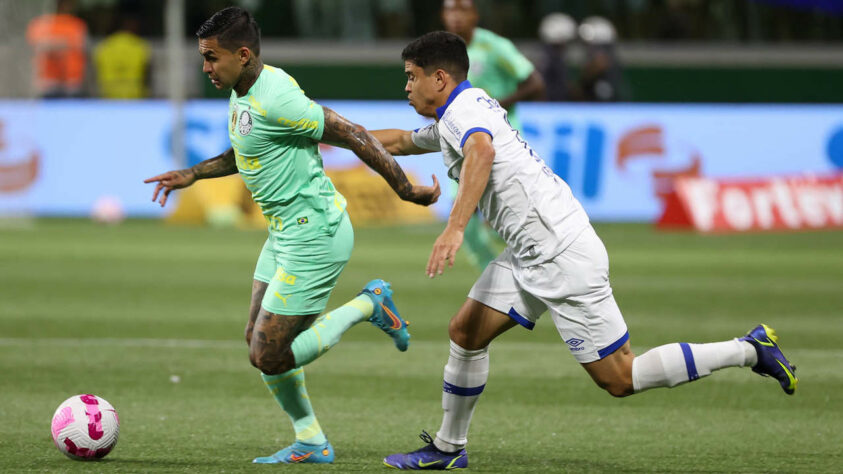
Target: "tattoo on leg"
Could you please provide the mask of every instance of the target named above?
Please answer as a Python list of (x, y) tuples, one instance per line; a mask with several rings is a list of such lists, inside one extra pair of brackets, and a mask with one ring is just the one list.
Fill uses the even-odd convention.
[(269, 283), (258, 280), (253, 280), (252, 291), (249, 312), (249, 319), (247, 322), (245, 329), (245, 338), (247, 345), (251, 344), (252, 335), (254, 330), (255, 322), (261, 309), (261, 303)]
[(267, 374), (277, 374), (282, 373), (295, 367), (295, 359), (291, 349), (292, 342), (298, 334), (309, 327), (318, 315), (298, 316), (288, 316), (271, 313), (261, 310), (256, 322), (250, 346), (250, 358), (259, 369)]

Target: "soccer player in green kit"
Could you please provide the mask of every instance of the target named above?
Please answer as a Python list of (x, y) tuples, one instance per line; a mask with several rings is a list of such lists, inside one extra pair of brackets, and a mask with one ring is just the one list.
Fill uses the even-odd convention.
[(545, 89), (544, 81), (534, 66), (514, 45), (510, 40), (478, 26), (479, 14), (473, 0), (444, 0), (442, 10), (442, 19), (446, 30), (461, 37), (466, 43), (470, 64), (468, 79), (473, 86), (485, 90), (488, 95), (498, 101), (501, 106), (507, 110), (509, 121), (517, 131), (521, 129), (516, 112), (516, 103), (523, 101), (543, 99)]
[[(444, 0), (442, 8), (442, 20), (447, 30), (461, 37), (466, 42), (470, 63), (468, 80), (475, 87), (483, 89), (491, 97), (497, 100), (501, 106), (507, 110), (509, 121), (516, 130), (522, 130), (516, 111), (517, 102), (528, 100), (538, 100), (544, 97), (545, 86), (544, 81), (532, 63), (520, 53), (511, 41), (488, 30), (478, 27), (479, 15), (473, 0)], [(464, 246), (472, 263), (482, 271), (500, 253), (493, 247), (493, 242), (499, 238), (484, 223), (476, 213), (471, 219), (465, 229)]]
[(245, 10), (231, 6), (216, 13), (198, 29), (199, 51), (203, 58), (203, 70), (217, 89), (232, 89), (228, 130), (232, 149), (187, 169), (172, 171), (144, 180), (157, 183), (152, 198), (164, 206), (171, 191), (189, 186), (198, 179), (214, 178), (239, 172), (265, 216), (269, 233), (255, 269), (249, 317), (245, 332), (251, 363), (261, 371), (265, 384), (292, 421), (297, 441), (272, 455), (254, 459), (255, 463), (331, 463), (335, 453), (316, 419), (305, 388), (303, 367), (326, 352), (350, 326), (367, 319), (388, 334), (401, 352), (407, 349), (409, 333), (393, 302), (390, 285), (382, 280), (372, 280), (354, 300), (320, 317), (339, 276), (350, 256), (353, 245), (353, 229), (345, 209), (346, 201), (324, 173), (317, 142), (326, 142), (348, 148), (382, 176), (402, 199), (426, 206), (436, 201), (440, 192), (435, 176), (433, 186), (412, 185), (391, 155), (364, 128), (309, 100), (293, 78), (280, 69), (262, 64), (260, 57), (260, 30), (254, 18)]

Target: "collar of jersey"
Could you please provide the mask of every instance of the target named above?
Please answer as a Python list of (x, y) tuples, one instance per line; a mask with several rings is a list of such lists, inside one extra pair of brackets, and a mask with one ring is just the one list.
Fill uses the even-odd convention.
[(437, 117), (441, 119), (448, 107), (459, 94), (465, 90), (473, 87), (468, 80), (464, 80), (452, 91), (444, 105), (436, 109)]

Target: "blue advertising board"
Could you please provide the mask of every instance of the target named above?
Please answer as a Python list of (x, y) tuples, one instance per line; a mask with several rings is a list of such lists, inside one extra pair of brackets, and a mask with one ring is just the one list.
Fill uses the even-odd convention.
[[(530, 103), (521, 105), (524, 138), (558, 175), (566, 180), (594, 220), (653, 220), (661, 210), (660, 194), (673, 176), (756, 177), (810, 173), (821, 174), (843, 169), (843, 106), (705, 105), (583, 105)], [(165, 211), (150, 202), (152, 186), (143, 184), (142, 179), (178, 166), (170, 152), (174, 114), (171, 105), (163, 101), (127, 102), (91, 101), (0, 101), (0, 213), (32, 213), (38, 215), (88, 215), (95, 200), (106, 195), (118, 198), (131, 216), (159, 216)], [(190, 165), (227, 149), (227, 101), (189, 101), (184, 108), (186, 159)], [(331, 101), (324, 104), (369, 129), (388, 128), (414, 129), (429, 123), (404, 102)], [(445, 188), (435, 211), (444, 218), (453, 203), (440, 153), (397, 158), (414, 178), (428, 184), (435, 173)], [(350, 151), (331, 147), (321, 148), (326, 169), (347, 168), (361, 163)]]
[(672, 177), (683, 175), (745, 178), (812, 173), (821, 174), (843, 169), (843, 106), (717, 105), (578, 105), (522, 104), (524, 136), (555, 172), (567, 181), (592, 218), (599, 220), (651, 220), (657, 216), (663, 206), (659, 197)]
[(148, 216), (160, 215), (164, 212), (150, 201), (152, 189), (141, 180), (174, 166), (170, 154), (162, 146), (161, 139), (172, 127), (171, 107), (165, 102), (56, 101), (47, 102), (0, 102), (0, 213), (71, 216), (88, 215), (97, 199), (109, 196), (119, 199), (129, 215)]

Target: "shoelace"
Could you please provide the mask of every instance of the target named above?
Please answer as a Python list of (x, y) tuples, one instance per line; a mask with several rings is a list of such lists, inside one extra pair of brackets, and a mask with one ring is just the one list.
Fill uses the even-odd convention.
[(421, 434), (419, 436), (421, 440), (428, 444), (432, 444), (434, 440), (433, 439), (425, 430), (422, 430)]
[(390, 325), (385, 322), (380, 318), (375, 318), (369, 321), (371, 322), (371, 323), (380, 329), (385, 330), (389, 329), (392, 327)]

